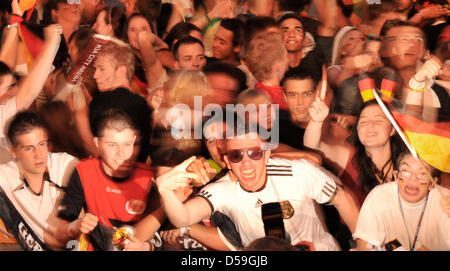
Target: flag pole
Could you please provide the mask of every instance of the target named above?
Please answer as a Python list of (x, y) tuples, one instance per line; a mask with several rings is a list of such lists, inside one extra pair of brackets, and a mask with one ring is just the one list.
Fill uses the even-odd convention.
[(371, 89), (377, 102), (380, 106), (382, 110), (394, 127), (397, 132), (400, 136), (413, 156), (415, 158), (420, 162), (422, 167), (425, 171), (427, 176), (431, 182), (437, 189), (443, 198), (445, 196), (442, 190), (438, 188), (436, 180), (431, 176), (430, 172), (426, 168), (424, 162), (418, 157), (417, 153), (414, 148), (410, 145), (401, 129), (398, 125), (390, 112), (383, 102), (378, 94), (375, 89)]
[(383, 102), (378, 94), (375, 89), (371, 89), (377, 102), (380, 106), (382, 110), (397, 132), (413, 156), (414, 158), (418, 159), (418, 156), (415, 150), (409, 143), (405, 136), (405, 135), (394, 119), (392, 115)]

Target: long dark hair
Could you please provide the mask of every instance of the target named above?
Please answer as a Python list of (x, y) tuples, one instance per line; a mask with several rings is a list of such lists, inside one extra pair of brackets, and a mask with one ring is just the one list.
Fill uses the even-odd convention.
[(352, 135), (347, 139), (354, 146), (356, 150), (351, 162), (353, 167), (358, 170), (358, 179), (361, 191), (366, 195), (379, 183), (377, 176), (384, 182), (386, 181), (383, 175), (384, 170), (390, 166), (392, 162), (396, 161), (401, 153), (406, 150), (406, 147), (397, 133), (390, 137), (391, 160), (387, 161), (381, 170), (378, 170), (371, 158), (367, 154), (365, 147), (361, 142), (358, 136), (357, 129), (358, 124), (361, 113), (366, 107), (377, 104), (376, 100), (371, 100), (363, 105), (358, 114), (357, 117), (356, 125), (353, 126)]

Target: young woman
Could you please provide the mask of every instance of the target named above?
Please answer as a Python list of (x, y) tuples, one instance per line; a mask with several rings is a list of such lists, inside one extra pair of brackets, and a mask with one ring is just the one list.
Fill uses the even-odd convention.
[(400, 152), (405, 149), (404, 144), (398, 136), (395, 130), (375, 100), (365, 103), (357, 117), (357, 121), (349, 140), (352, 145), (344, 144), (329, 144), (330, 140), (326, 138), (327, 133), (322, 131), (325, 122), (328, 115), (329, 110), (326, 104), (318, 98), (317, 98), (310, 108), (311, 121), (309, 122), (305, 132), (304, 141), (304, 146), (323, 152), (326, 158), (337, 172), (345, 187), (346, 186), (352, 191), (356, 200), (362, 204), (368, 192), (374, 187), (379, 184), (391, 181), (393, 172), (392, 165), (392, 161), (395, 160)]

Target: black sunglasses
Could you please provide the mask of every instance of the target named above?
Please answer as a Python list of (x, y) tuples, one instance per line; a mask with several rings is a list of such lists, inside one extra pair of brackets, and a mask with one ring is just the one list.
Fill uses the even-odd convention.
[(262, 158), (263, 154), (264, 151), (259, 148), (253, 148), (249, 149), (238, 149), (227, 152), (227, 156), (230, 162), (235, 163), (237, 163), (241, 162), (244, 156), (244, 152), (246, 152), (248, 157), (253, 160), (259, 160)]

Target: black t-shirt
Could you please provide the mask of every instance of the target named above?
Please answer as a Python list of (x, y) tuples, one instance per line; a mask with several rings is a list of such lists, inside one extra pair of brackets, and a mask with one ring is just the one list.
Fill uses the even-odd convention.
[(438, 119), (439, 122), (449, 122), (450, 120), (450, 97), (447, 91), (442, 87), (436, 84), (435, 83), (432, 87), (432, 88), (438, 97), (440, 104), (439, 114)]
[(288, 73), (289, 72), (302, 71), (306, 71), (312, 75), (313, 77), (317, 82), (321, 80), (322, 68), (322, 64), (325, 63), (325, 57), (322, 51), (316, 46), (316, 48), (308, 53), (301, 61), (299, 65), (295, 67), (289, 67)]
[(137, 160), (141, 162), (145, 162), (149, 153), (148, 150), (148, 144), (150, 140), (151, 133), (152, 111), (145, 99), (125, 88), (118, 88), (114, 90), (105, 92), (101, 92), (95, 95), (89, 106), (89, 120), (91, 129), (94, 136), (98, 136), (97, 130), (99, 122), (103, 113), (108, 109), (115, 108), (121, 109), (128, 114), (138, 127), (142, 140), (140, 153)]
[[(285, 144), (291, 147), (295, 148), (299, 150), (305, 150), (305, 148), (303, 144), (303, 139), (305, 131), (305, 129), (297, 126), (291, 122), (291, 120), (287, 117), (281, 117), (280, 120), (279, 127), (280, 135), (279, 139), (280, 143)], [(283, 113), (284, 115), (287, 113)]]

